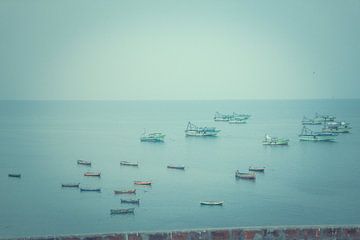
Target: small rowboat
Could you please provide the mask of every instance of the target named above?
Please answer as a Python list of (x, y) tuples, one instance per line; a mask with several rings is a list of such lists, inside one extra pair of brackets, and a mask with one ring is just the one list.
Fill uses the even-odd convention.
[(21, 174), (8, 174), (8, 177), (19, 178), (21, 178)]
[(121, 203), (136, 204), (140, 204), (140, 199), (121, 199)]
[(167, 168), (172, 169), (185, 170), (185, 166), (180, 166), (168, 165)]
[(80, 188), (80, 191), (83, 192), (101, 192), (101, 188)]
[(137, 167), (140, 165), (138, 163), (134, 163), (126, 161), (122, 161), (121, 160), (120, 165), (127, 166), (132, 166)]
[(78, 188), (80, 184), (81, 183), (70, 183), (68, 184), (62, 184), (62, 187), (73, 188)]
[(101, 175), (101, 173), (99, 172), (87, 172), (83, 174), (85, 175), (83, 176), (85, 176), (100, 177)]
[(249, 169), (249, 171), (258, 172), (264, 172), (265, 171), (265, 167), (256, 167), (250, 166)]
[(133, 190), (114, 190), (114, 194), (136, 194), (136, 189), (131, 189)]
[(215, 206), (222, 206), (224, 202), (225, 201), (203, 201), (199, 203), (202, 205)]
[(150, 181), (134, 181), (134, 184), (137, 185), (148, 185), (148, 186), (152, 184)]
[(89, 161), (82, 160), (78, 160), (77, 162), (78, 163), (76, 164), (83, 165), (91, 166), (91, 162)]
[(239, 172), (238, 169), (235, 173), (235, 177), (237, 178), (251, 180), (255, 180), (256, 178), (256, 177), (255, 173), (245, 173)]
[(135, 209), (136, 208), (128, 208), (126, 209), (112, 209), (110, 210), (110, 214), (133, 214)]

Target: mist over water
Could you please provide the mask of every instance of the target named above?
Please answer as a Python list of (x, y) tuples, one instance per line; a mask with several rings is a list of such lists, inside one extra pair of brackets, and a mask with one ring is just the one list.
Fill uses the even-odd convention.
[[(360, 147), (359, 129), (360, 121), (360, 100), (260, 101), (0, 101), (0, 233), (0, 237), (38, 235), (150, 230), (267, 225), (350, 224), (360, 223), (359, 200)], [(339, 135), (334, 143), (300, 142), (297, 137), (301, 129), (302, 116), (313, 117), (315, 112), (335, 115), (338, 120), (350, 122), (353, 128), (349, 134)], [(114, 189), (132, 189), (134, 180), (153, 180), (153, 187), (136, 187), (137, 191), (135, 198), (140, 198), (140, 206), (136, 208), (134, 215), (110, 216), (110, 208), (132, 207), (121, 203), (119, 199), (127, 197), (112, 194)], [(184, 131), (188, 121), (200, 126), (214, 126), (222, 130), (217, 138), (199, 138), (185, 137)], [(247, 124), (231, 125), (224, 122), (213, 122), (213, 116), (216, 111), (227, 113), (235, 112), (252, 114)], [(266, 166), (265, 174), (259, 173), (255, 182), (236, 180), (233, 173), (238, 169), (246, 171), (250, 165)], [(165, 143), (140, 143), (139, 138), (144, 130), (166, 133)], [(81, 186), (101, 187), (102, 193), (80, 193), (79, 189), (61, 189), (61, 183), (80, 182)], [(288, 146), (263, 146), (261, 142), (265, 134), (291, 139)], [(199, 202), (204, 200), (224, 200), (224, 207), (201, 207)], [(88, 171), (101, 171), (101, 178), (87, 178), (82, 175)], [(134, 161), (139, 163), (139, 168), (119, 166), (120, 161)], [(75, 161), (81, 158), (93, 162), (91, 168), (77, 165)], [(169, 164), (186, 165), (186, 171), (181, 171), (165, 168)], [(21, 179), (8, 178), (7, 173), (22, 173)]]

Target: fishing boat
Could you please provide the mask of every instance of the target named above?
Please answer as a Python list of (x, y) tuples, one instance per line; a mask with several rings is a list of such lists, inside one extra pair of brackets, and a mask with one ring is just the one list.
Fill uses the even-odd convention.
[(299, 139), (302, 141), (334, 141), (337, 135), (336, 133), (322, 132), (315, 132), (308, 128), (304, 126), (300, 134), (299, 135)]
[(302, 125), (321, 125), (322, 123), (322, 121), (317, 120), (308, 118), (304, 116), (302, 120)]
[(65, 184), (60, 185), (65, 188), (79, 188), (80, 183), (69, 183)]
[(250, 166), (249, 169), (249, 171), (256, 172), (264, 172), (265, 171), (265, 167), (258, 167)]
[(289, 141), (289, 139), (279, 138), (275, 137), (271, 137), (267, 134), (266, 134), (262, 143), (264, 145), (288, 145)]
[(246, 124), (246, 119), (237, 117), (233, 117), (235, 118), (230, 118), (228, 122), (230, 124)]
[(110, 212), (111, 215), (118, 214), (133, 214), (135, 210), (135, 208), (129, 208), (125, 209), (111, 209)]
[(82, 165), (91, 166), (91, 162), (89, 161), (81, 160), (77, 160), (77, 164), (80, 165)]
[(85, 175), (84, 176), (99, 177), (101, 176), (101, 173), (99, 172), (87, 172), (83, 174)]
[(134, 204), (138, 204), (139, 206), (140, 202), (140, 199), (121, 199), (121, 203)]
[(120, 165), (127, 166), (131, 166), (138, 167), (139, 165), (140, 164), (126, 161), (122, 161), (121, 160)]
[(185, 166), (170, 165), (168, 165), (167, 168), (172, 169), (185, 170)]
[(8, 177), (17, 178), (21, 178), (21, 174), (16, 174), (12, 173), (14, 174), (8, 174)]
[(252, 116), (248, 114), (240, 114), (233, 112), (232, 116), (233, 118), (237, 118), (246, 120), (250, 118)]
[(254, 173), (249, 173), (239, 172), (239, 171), (238, 169), (235, 173), (235, 177), (237, 178), (251, 180), (255, 180), (256, 178), (256, 174)]
[(323, 127), (322, 132), (339, 133), (349, 133), (351, 128), (350, 124), (345, 122), (337, 122), (333, 121), (335, 122), (326, 122)]
[(224, 202), (225, 201), (201, 201), (200, 203), (201, 205), (214, 206), (222, 206)]
[(164, 142), (165, 134), (158, 132), (148, 133), (144, 132), (140, 138), (140, 141), (143, 142)]
[(218, 112), (216, 112), (214, 117), (214, 121), (229, 121), (230, 117), (232, 116), (228, 114), (222, 114)]
[(190, 122), (189, 121), (186, 129), (185, 132), (186, 137), (187, 136), (197, 136), (204, 137), (208, 136), (215, 137), (221, 131), (213, 127), (198, 127)]
[(315, 116), (314, 120), (317, 122), (330, 122), (335, 121), (335, 118), (337, 117), (330, 115), (324, 115), (316, 113)]
[(80, 188), (80, 191), (83, 192), (101, 192), (101, 188)]
[(152, 184), (152, 182), (148, 181), (134, 181), (134, 184), (137, 185), (147, 185), (148, 186)]
[(136, 194), (136, 189), (131, 189), (133, 190), (114, 190), (114, 194)]

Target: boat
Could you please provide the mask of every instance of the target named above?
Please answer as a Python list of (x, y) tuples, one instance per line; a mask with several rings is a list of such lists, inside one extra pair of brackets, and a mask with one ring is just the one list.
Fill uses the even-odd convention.
[(230, 124), (246, 124), (246, 119), (242, 118), (237, 118), (238, 117), (234, 118), (230, 118), (228, 122)]
[(133, 214), (135, 210), (135, 208), (128, 208), (124, 209), (111, 209), (110, 212), (111, 215), (116, 214)]
[(21, 178), (21, 174), (8, 174), (8, 177), (17, 178)]
[(322, 127), (322, 132), (335, 133), (349, 133), (351, 128), (350, 124), (345, 122), (337, 122), (333, 121), (335, 122), (327, 122), (325, 123), (323, 129)]
[(265, 171), (265, 167), (258, 167), (250, 166), (249, 169), (249, 171), (256, 172), (264, 172)]
[(83, 192), (101, 192), (101, 188), (80, 188), (80, 191)]
[(158, 132), (148, 133), (144, 132), (140, 138), (140, 141), (143, 142), (164, 142), (165, 134)]
[(201, 201), (200, 203), (201, 205), (214, 206), (222, 206), (224, 202), (225, 201)]
[(80, 183), (66, 183), (68, 184), (64, 184), (60, 185), (63, 187), (72, 188), (79, 188)]
[(134, 184), (137, 185), (148, 185), (148, 186), (152, 184), (152, 182), (148, 181), (134, 181)]
[(121, 203), (134, 204), (140, 204), (140, 199), (121, 199)]
[(131, 189), (133, 190), (114, 190), (114, 194), (136, 194), (136, 189)]
[(326, 122), (331, 122), (335, 121), (335, 117), (330, 115), (321, 115), (317, 113), (316, 113), (314, 118), (312, 119), (308, 118), (304, 116), (302, 122), (303, 125), (320, 125)]
[(264, 145), (288, 145), (289, 141), (289, 139), (279, 138), (275, 137), (271, 137), (267, 134), (266, 134), (262, 143)]
[(80, 165), (82, 165), (91, 166), (91, 162), (89, 161), (81, 160), (77, 160), (77, 164)]
[(208, 136), (215, 137), (221, 131), (213, 127), (198, 127), (190, 122), (189, 121), (186, 129), (185, 132), (186, 137), (187, 136), (199, 136), (204, 137)]
[[(224, 114), (217, 112), (216, 112), (214, 117), (214, 121), (221, 121), (226, 122), (230, 121), (235, 118), (239, 119), (240, 120), (246, 120), (251, 117), (250, 116), (249, 114), (239, 114), (234, 112), (231, 114)], [(242, 121), (241, 123), (243, 123)]]
[(138, 163), (134, 163), (126, 161), (122, 161), (121, 160), (120, 165), (127, 166), (132, 166), (137, 167), (140, 165)]
[(185, 166), (180, 166), (172, 165), (168, 165), (167, 168), (172, 169), (185, 170)]
[(255, 180), (256, 178), (256, 174), (254, 173), (249, 173), (239, 172), (239, 171), (238, 169), (235, 173), (235, 177), (237, 178), (251, 180)]
[(85, 175), (83, 176), (85, 176), (100, 177), (101, 175), (101, 173), (99, 172), (87, 172), (83, 174)]
[(299, 139), (302, 141), (333, 141), (335, 140), (337, 135), (336, 133), (326, 132), (315, 132), (308, 128), (304, 126), (300, 134), (299, 135)]
[(321, 125), (322, 123), (322, 121), (320, 121), (313, 119), (308, 118), (304, 116), (302, 121), (302, 125)]

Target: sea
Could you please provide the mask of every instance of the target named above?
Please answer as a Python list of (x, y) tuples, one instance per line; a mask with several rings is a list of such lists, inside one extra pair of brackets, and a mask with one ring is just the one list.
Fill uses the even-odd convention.
[[(0, 101), (0, 238), (12, 237), (166, 230), (258, 226), (360, 224), (360, 100), (330, 100), (255, 100), (221, 101)], [(309, 142), (299, 141), (298, 136), (302, 128), (301, 121), (304, 116), (314, 117), (315, 113), (335, 115), (337, 120), (349, 122), (352, 126), (351, 133), (338, 135), (335, 142)], [(216, 127), (221, 130), (218, 137), (186, 137), (184, 131), (189, 121), (198, 126)], [(216, 111), (223, 113), (244, 113), (252, 115), (246, 124), (231, 124), (212, 120)], [(257, 173), (256, 181), (237, 180), (234, 175), (236, 170), (247, 171), (249, 166), (265, 166), (265, 173)], [(140, 142), (139, 138), (144, 131), (150, 132), (159, 131), (166, 134), (165, 143), (154, 143)], [(289, 146), (263, 146), (262, 141), (265, 134), (290, 139)], [(80, 191), (61, 187), (61, 183), (80, 183), (81, 187), (101, 188), (101, 193)], [(110, 215), (110, 209), (135, 207), (135, 213), (126, 215)], [(135, 196), (114, 195), (113, 190), (137, 189)], [(201, 206), (200, 201), (224, 201), (223, 206)], [(140, 205), (122, 204), (120, 199), (140, 198)], [(133, 186), (134, 180), (152, 181), (152, 187)], [(120, 166), (120, 161), (139, 162), (139, 167)], [(87, 171), (101, 172), (101, 178), (82, 176)], [(77, 159), (92, 161), (91, 167), (77, 165)], [(170, 164), (186, 166), (184, 171), (166, 168)], [(9, 173), (21, 173), (21, 179), (7, 177)], [(309, 126), (316, 131), (322, 126)]]

